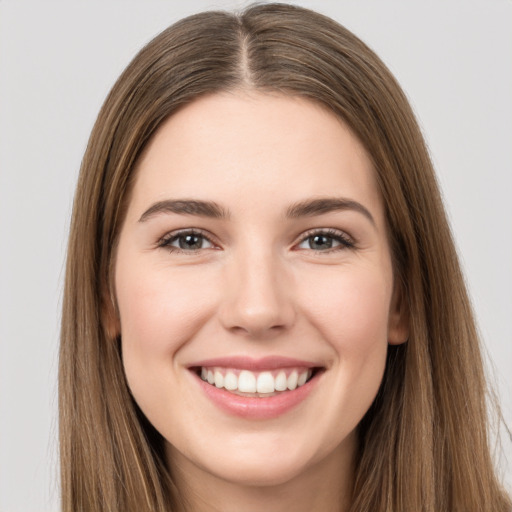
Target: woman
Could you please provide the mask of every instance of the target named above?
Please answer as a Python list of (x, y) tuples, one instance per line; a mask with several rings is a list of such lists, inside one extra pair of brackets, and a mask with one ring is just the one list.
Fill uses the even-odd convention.
[(72, 220), (65, 291), (60, 364), (61, 458), (63, 510), (285, 510), (401, 511), (510, 510), (510, 504), (495, 477), (487, 441), (484, 375), (472, 313), (425, 144), (403, 93), (381, 61), (355, 35), (317, 13), (287, 5), (260, 5), (237, 15), (210, 12), (187, 18), (162, 33), (137, 55), (113, 88), (97, 120), (83, 161)]

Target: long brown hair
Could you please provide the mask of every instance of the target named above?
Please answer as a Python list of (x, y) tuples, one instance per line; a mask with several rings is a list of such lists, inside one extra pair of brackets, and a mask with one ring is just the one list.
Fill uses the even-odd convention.
[(150, 138), (169, 115), (202, 95), (241, 87), (304, 97), (327, 106), (351, 128), (370, 154), (385, 205), (396, 278), (401, 285), (410, 323), (410, 338), (406, 344), (389, 347), (386, 371), (377, 398), (359, 426), (359, 449), (354, 481), (351, 511), (411, 512), (476, 511), (510, 512), (511, 505), (495, 476), (488, 442), (486, 389), (478, 338), (468, 297), (428, 152), (410, 106), (395, 79), (381, 61), (363, 42), (331, 19), (303, 8), (280, 4), (254, 5), (241, 13), (207, 12), (186, 18), (164, 31), (140, 51), (117, 81), (101, 109), (84, 157), (75, 199), (68, 252), (60, 350), (60, 444), (63, 511), (181, 511), (179, 492), (174, 486), (163, 456), (161, 437), (145, 419), (131, 397), (123, 373), (119, 341), (109, 328), (108, 315), (116, 314), (111, 284), (116, 242), (133, 181), (135, 163)]

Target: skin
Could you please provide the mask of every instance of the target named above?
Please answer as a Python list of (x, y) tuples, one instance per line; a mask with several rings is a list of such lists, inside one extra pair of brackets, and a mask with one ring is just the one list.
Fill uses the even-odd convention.
[[(193, 511), (280, 511), (345, 510), (349, 504), (356, 443), (356, 427), (374, 399), (382, 379), (388, 343), (403, 343), (408, 332), (399, 308), (399, 294), (395, 289), (383, 207), (369, 156), (347, 127), (325, 108), (299, 98), (242, 91), (204, 96), (176, 113), (160, 127), (137, 164), (137, 177), (120, 235), (115, 268), (115, 288), (120, 317), (113, 328), (121, 333), (124, 368), (131, 391), (144, 414), (166, 440), (166, 451), (173, 476)], [(257, 358), (274, 355), (305, 359), (325, 368), (309, 396), (295, 408), (274, 419), (250, 420), (225, 413), (206, 397), (187, 367), (195, 361), (233, 355)], [(141, 217), (154, 203), (169, 199), (192, 199), (214, 201), (231, 215), (224, 219), (168, 212)], [(352, 208), (296, 218), (285, 218), (286, 209), (295, 202), (326, 197), (341, 197), (362, 204), (374, 219)], [(172, 238), (174, 232), (192, 227), (206, 235), (202, 248), (179, 250), (179, 239)], [(350, 248), (330, 237), (324, 245), (312, 245), (311, 231), (335, 230), (352, 244)], [(174, 246), (161, 247), (163, 236)]]

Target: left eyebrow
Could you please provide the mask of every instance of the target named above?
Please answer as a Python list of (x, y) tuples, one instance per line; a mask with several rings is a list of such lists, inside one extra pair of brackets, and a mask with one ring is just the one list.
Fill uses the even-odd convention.
[(364, 215), (374, 226), (376, 225), (375, 220), (368, 209), (360, 203), (351, 199), (334, 197), (328, 197), (326, 198), (320, 198), (302, 201), (293, 204), (286, 210), (286, 217), (291, 218), (308, 217), (325, 214), (330, 212), (352, 210)]

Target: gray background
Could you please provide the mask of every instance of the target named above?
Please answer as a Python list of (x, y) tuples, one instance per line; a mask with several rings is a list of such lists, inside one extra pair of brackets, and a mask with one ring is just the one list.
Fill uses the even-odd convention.
[[(56, 378), (58, 336), (64, 255), (73, 191), (80, 162), (93, 121), (108, 90), (135, 52), (167, 25), (185, 15), (209, 8), (237, 8), (248, 2), (190, 0), (177, 4), (161, 1), (29, 2), (0, 0), (0, 512), (58, 511)], [(512, 422), (512, 117), (512, 2), (508, 0), (439, 0), (435, 1), (325, 0), (296, 3), (320, 10), (346, 25), (376, 50), (399, 79), (417, 112), (436, 165), (496, 385), (509, 426)], [(510, 490), (512, 478), (512, 452), (509, 437), (501, 435), (509, 463), (502, 456), (500, 464)]]

